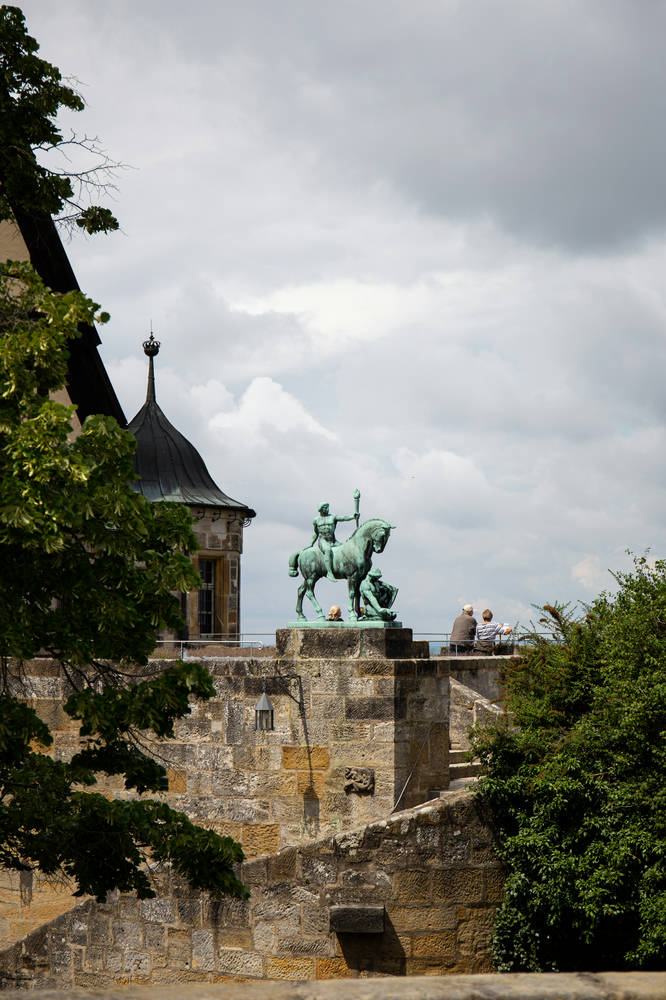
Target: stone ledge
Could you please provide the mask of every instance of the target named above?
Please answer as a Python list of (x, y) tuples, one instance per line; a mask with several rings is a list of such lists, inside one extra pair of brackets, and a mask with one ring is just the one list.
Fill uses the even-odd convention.
[[(497, 974), (374, 978), (370, 979), (348, 979), (306, 982), (225, 982), (213, 984), (189, 983), (121, 987), (99, 990), (39, 990), (30, 992), (30, 1000), (71, 1000), (74, 996), (84, 1000), (666, 1000), (666, 972), (634, 973)], [(25, 1000), (25, 990), (3, 990), (3, 1000)]]

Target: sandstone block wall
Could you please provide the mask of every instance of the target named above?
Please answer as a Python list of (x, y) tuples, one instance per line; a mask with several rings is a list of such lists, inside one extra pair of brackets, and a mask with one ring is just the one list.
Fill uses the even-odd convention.
[(498, 723), (503, 718), (503, 711), (501, 706), (483, 697), (477, 692), (451, 677), (450, 682), (449, 736), (451, 750), (470, 750), (469, 732), (472, 727)]
[(500, 703), (503, 697), (502, 676), (503, 671), (512, 660), (512, 656), (461, 656), (448, 658), (450, 665), (451, 677), (466, 686), (477, 692), (484, 698), (491, 702)]
[[(193, 520), (193, 529), (199, 546), (194, 567), (198, 568), (198, 558), (214, 559), (215, 563), (214, 584), (213, 627), (211, 633), (237, 639), (240, 633), (240, 610), (241, 560), (243, 536), (243, 520), (233, 511), (207, 507), (190, 507)], [(198, 612), (198, 590), (187, 594), (185, 613), (187, 637), (194, 639), (200, 636)]]
[(71, 908), (75, 901), (72, 895), (73, 887), (65, 878), (56, 879), (26, 872), (21, 873), (0, 868), (0, 949), (7, 947)]
[[(421, 802), (448, 785), (448, 666), (445, 660), (369, 658), (265, 658), (207, 659), (218, 693), (210, 702), (193, 704), (191, 715), (177, 724), (175, 739), (154, 745), (168, 770), (169, 792), (162, 797), (191, 818), (240, 841), (248, 857), (277, 851), (283, 845), (296, 843), (389, 815), (406, 783), (401, 807)], [(77, 749), (76, 728), (61, 708), (68, 691), (55, 663), (40, 659), (29, 664), (31, 701), (54, 734), (53, 753), (63, 760)], [(365, 795), (344, 789), (348, 767), (371, 768), (374, 772), (374, 792)], [(255, 705), (264, 689), (274, 705), (275, 731), (255, 731)], [(121, 778), (107, 779), (99, 787), (120, 798), (134, 796), (124, 790)], [(151, 661), (150, 670), (160, 671), (169, 661)]]
[[(243, 979), (307, 980), (380, 975), (450, 974), (491, 971), (490, 946), (494, 911), (502, 896), (503, 877), (487, 819), (471, 792), (459, 792), (390, 818), (245, 863), (240, 875), (253, 891), (250, 901), (218, 900), (193, 892), (165, 872), (157, 899), (140, 902), (130, 895), (114, 895), (103, 905), (89, 900), (0, 954), (1, 984), (37, 987), (102, 987), (116, 984)], [(332, 907), (384, 906), (384, 932), (368, 934), (330, 931)]]

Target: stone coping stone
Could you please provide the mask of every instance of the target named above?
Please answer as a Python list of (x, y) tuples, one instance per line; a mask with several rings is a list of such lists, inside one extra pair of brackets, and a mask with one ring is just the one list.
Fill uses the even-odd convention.
[(423, 654), (423, 643), (414, 643), (412, 628), (377, 628), (350, 627), (340, 628), (314, 627), (293, 627), (276, 629), (276, 652), (278, 657), (294, 658), (336, 658), (353, 659), (364, 658), (409, 659)]
[(91, 1000), (206, 1000), (666, 1000), (666, 972), (608, 973), (494, 974), (411, 977), (355, 978), (307, 982), (264, 981), (226, 982), (214, 984), (184, 982), (169, 984), (122, 986), (100, 990), (75, 989), (26, 991), (13, 989), (2, 992), (3, 1000), (25, 1000), (27, 994), (33, 1000), (68, 1000), (75, 997)]

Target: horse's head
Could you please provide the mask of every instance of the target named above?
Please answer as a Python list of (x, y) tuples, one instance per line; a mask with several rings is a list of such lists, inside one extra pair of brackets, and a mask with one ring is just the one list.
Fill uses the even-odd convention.
[(376, 523), (373, 527), (371, 533), (373, 551), (376, 553), (382, 553), (384, 550), (393, 527), (390, 523), (381, 519), (376, 519)]

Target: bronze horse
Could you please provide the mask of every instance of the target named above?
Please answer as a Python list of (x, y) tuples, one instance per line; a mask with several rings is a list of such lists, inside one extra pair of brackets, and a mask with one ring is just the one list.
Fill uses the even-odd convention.
[[(381, 518), (372, 518), (360, 525), (347, 540), (333, 547), (333, 573), (336, 579), (346, 579), (348, 584), (349, 610), (348, 616), (350, 621), (358, 620), (360, 597), (360, 584), (371, 567), (373, 553), (383, 552), (393, 526)], [(324, 613), (314, 594), (314, 588), (317, 581), (327, 575), (327, 569), (322, 552), (316, 544), (291, 554), (289, 561), (289, 576), (296, 577), (301, 572), (304, 581), (299, 585), (296, 612), (299, 620), (306, 620), (303, 610), (303, 598), (307, 594), (317, 614), (317, 620), (325, 621)]]

